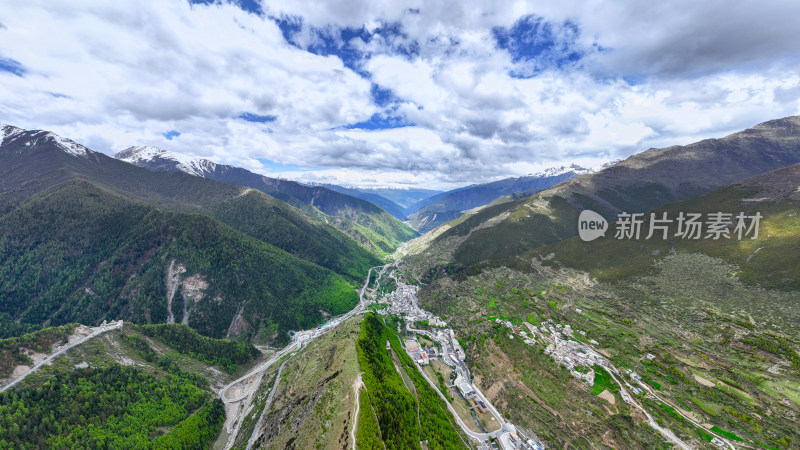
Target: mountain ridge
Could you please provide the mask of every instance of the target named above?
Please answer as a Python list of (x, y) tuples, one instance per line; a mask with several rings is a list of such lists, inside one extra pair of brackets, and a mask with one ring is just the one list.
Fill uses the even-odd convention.
[(471, 209), (489, 204), (501, 197), (524, 192), (532, 193), (550, 187), (563, 181), (593, 172), (593, 170), (573, 164), (572, 165), (549, 168), (541, 172), (525, 176), (508, 178), (488, 183), (472, 185), (450, 191), (425, 199), (406, 209), (408, 216), (408, 222), (411, 227), (423, 233), (431, 230), (442, 224), (459, 217), (466, 211)]
[(242, 168), (215, 163), (209, 160), (193, 159), (153, 147), (131, 147), (116, 154), (115, 158), (155, 172), (181, 172), (223, 183), (253, 188), (279, 199), (302, 210), (312, 217), (330, 223), (352, 237), (379, 256), (383, 256), (392, 252), (402, 242), (416, 236), (416, 232), (409, 228), (392, 215), (371, 202), (353, 197), (320, 186), (310, 187), (293, 181), (267, 177)]
[(618, 212), (645, 212), (667, 203), (690, 199), (734, 182), (800, 162), (800, 115), (765, 122), (719, 139), (708, 139), (684, 146), (673, 146), (660, 149), (649, 149), (600, 171), (571, 179), (522, 199), (490, 206), (479, 211), (452, 221), (434, 232), (420, 249), (429, 249), (433, 246), (452, 247), (453, 238), (459, 242), (454, 247), (443, 251), (455, 262), (468, 266), (482, 261), (507, 260), (527, 251), (577, 235), (577, 218), (581, 210), (588, 209), (613, 217)]

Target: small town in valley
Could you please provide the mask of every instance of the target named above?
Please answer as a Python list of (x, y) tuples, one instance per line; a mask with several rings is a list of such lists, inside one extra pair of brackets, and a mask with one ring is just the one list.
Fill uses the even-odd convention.
[[(465, 362), (466, 354), (452, 329), (440, 318), (420, 308), (417, 296), (418, 287), (397, 281), (397, 289), (377, 300), (379, 314), (401, 316), (405, 321), (407, 330), (415, 337), (405, 339), (404, 347), (409, 356), (413, 359), (429, 382), (447, 402), (450, 409), (464, 432), (477, 442), (480, 449), (525, 450), (538, 450), (546, 448), (533, 432), (523, 432), (501, 415), (481, 391), (472, 381), (469, 370)], [(458, 396), (449, 401), (437, 384), (423, 368), (434, 364), (438, 366), (442, 364), (450, 369), (451, 376), (446, 380), (446, 387)], [(458, 415), (453, 404), (460, 401), (468, 406), (470, 416), (474, 423), (471, 427)], [(414, 329), (411, 325), (418, 322), (426, 323), (431, 330)], [(526, 332), (515, 328), (524, 339), (533, 339)], [(490, 424), (491, 431), (479, 420), (483, 416)]]
[[(404, 283), (392, 273), (391, 277), (397, 286), (395, 290), (376, 299), (377, 313), (385, 315), (395, 315), (404, 319), (409, 336), (404, 340), (404, 348), (430, 383), (448, 403), (450, 409), (464, 432), (475, 441), (480, 449), (515, 450), (537, 450), (546, 448), (533, 431), (519, 429), (501, 414), (473, 382), (466, 362), (466, 353), (453, 331), (444, 320), (419, 306), (418, 287)], [(527, 322), (517, 324), (495, 317), (494, 322), (506, 328), (510, 339), (519, 339), (531, 347), (539, 343), (545, 344), (544, 353), (550, 356), (555, 363), (564, 366), (576, 380), (580, 381), (589, 389), (593, 388), (600, 370), (620, 386), (619, 393), (623, 401), (642, 412), (647, 419), (649, 426), (659, 432), (665, 439), (681, 448), (690, 448), (672, 433), (659, 425), (642, 405), (642, 397), (665, 404), (661, 398), (644, 383), (641, 376), (628, 368), (621, 372), (602, 353), (596, 340), (586, 338), (586, 331), (573, 329), (571, 325), (547, 320), (537, 325)], [(710, 443), (720, 448), (733, 448), (728, 440), (713, 434)], [(435, 373), (449, 373), (444, 386), (437, 385)], [(462, 403), (469, 411), (462, 416), (457, 413)], [(610, 392), (600, 392), (601, 398), (614, 397)], [(414, 324), (425, 324), (427, 329), (415, 329)], [(648, 353), (642, 358), (652, 360), (655, 356)], [(423, 370), (435, 366), (440, 370)], [(451, 394), (448, 400), (445, 389)]]

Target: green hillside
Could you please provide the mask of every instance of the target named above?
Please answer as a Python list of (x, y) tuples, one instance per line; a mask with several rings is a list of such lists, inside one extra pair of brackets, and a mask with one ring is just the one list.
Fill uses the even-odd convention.
[(521, 260), (535, 260), (546, 266), (565, 267), (587, 272), (600, 281), (612, 283), (628, 295), (646, 295), (653, 299), (669, 299), (688, 306), (711, 305), (729, 314), (746, 314), (754, 320), (775, 330), (791, 333), (800, 332), (800, 314), (795, 305), (800, 286), (800, 197), (797, 190), (800, 185), (800, 163), (791, 166), (739, 182), (694, 199), (667, 205), (651, 212), (657, 217), (677, 217), (680, 212), (708, 214), (718, 212), (729, 213), (733, 217), (742, 212), (749, 216), (761, 214), (758, 239), (751, 239), (752, 234), (737, 238), (734, 219), (726, 228), (729, 238), (711, 239), (704, 235), (699, 239), (683, 239), (677, 236), (677, 223), (670, 224), (667, 240), (660, 231), (648, 240), (650, 212), (642, 226), (643, 232), (639, 239), (615, 239), (615, 225), (610, 229), (606, 237), (585, 243), (576, 237), (523, 254)]
[(311, 327), (323, 320), (322, 313), (336, 314), (345, 312), (355, 304), (357, 297), (351, 284), (331, 271), (293, 256), (204, 215), (165, 211), (115, 195), (88, 181), (73, 180), (32, 197), (5, 214), (0, 225), (0, 309), (14, 319), (31, 324), (96, 323), (105, 319), (126, 319), (141, 323), (167, 322), (168, 316), (167, 270), (173, 263), (184, 266), (183, 281), (192, 277), (199, 290), (192, 299), (183, 297), (184, 289), (177, 290), (173, 304), (176, 321), (184, 320), (182, 306), (186, 305), (189, 325), (208, 336), (241, 335), (283, 341), (287, 330)]
[[(168, 374), (160, 379), (128, 367), (116, 365), (108, 368), (80, 370), (68, 374), (55, 376), (42, 386), (22, 389), (18, 392), (0, 394), (0, 418), (3, 422), (0, 434), (0, 446), (22, 448), (68, 448), (97, 446), (143, 448), (163, 448), (177, 446), (208, 446), (218, 434), (224, 420), (224, 409), (222, 402), (201, 389), (199, 382), (186, 373)], [(150, 436), (166, 428), (172, 430), (152, 442)]]
[[(316, 220), (311, 220), (308, 215), (272, 197), (241, 187), (180, 173), (149, 171), (94, 152), (82, 157), (72, 156), (59, 149), (54, 141), (39, 136), (46, 132), (28, 131), (6, 140), (0, 150), (0, 213), (32, 195), (69, 180), (79, 178), (90, 180), (106, 190), (131, 200), (144, 202), (166, 210), (199, 213), (211, 215), (252, 236), (283, 249), (290, 253), (327, 267), (349, 278), (360, 280), (370, 266), (375, 266), (378, 260), (365, 249), (352, 242), (344, 233), (323, 224), (325, 215), (315, 210), (321, 216)], [(258, 217), (258, 222), (246, 217)], [(313, 208), (299, 201), (301, 206)]]
[(355, 241), (332, 226), (312, 219), (284, 203), (253, 189), (241, 196), (223, 203), (213, 208), (212, 213), (215, 218), (255, 238), (272, 244), (300, 258), (330, 269), (354, 281), (361, 281), (369, 267), (378, 265), (380, 260)]
[[(611, 228), (605, 237), (586, 243), (575, 237), (537, 250), (526, 256), (554, 254), (554, 261), (588, 272), (600, 279), (613, 280), (638, 275), (647, 270), (655, 260), (660, 260), (672, 253), (701, 253), (714, 257), (719, 257), (738, 268), (736, 275), (744, 282), (766, 288), (800, 290), (800, 193), (796, 190), (800, 184), (800, 163), (751, 178), (713, 191), (697, 198), (663, 206), (645, 214), (640, 239), (615, 239), (616, 227), (613, 217), (609, 217)], [(677, 218), (681, 212), (706, 214), (716, 212), (730, 213), (733, 218), (741, 212), (749, 216), (762, 214), (758, 239), (750, 239), (752, 233), (740, 240), (733, 231), (735, 223), (728, 226), (731, 238), (709, 239), (684, 239), (675, 236), (679, 225), (673, 221), (669, 226), (669, 238), (664, 241), (662, 232), (656, 232), (653, 238), (646, 239), (650, 225), (650, 215), (660, 218), (666, 213), (668, 218)]]
[[(368, 314), (363, 320), (357, 344), (359, 362), (366, 390), (362, 395), (362, 407), (359, 417), (360, 427), (379, 429), (378, 439), (374, 433), (358, 433), (357, 444), (359, 448), (409, 449), (420, 448), (420, 442), (425, 442), (430, 449), (461, 448), (469, 447), (443, 401), (423, 377), (404, 350), (397, 335), (374, 314)], [(398, 359), (397, 367), (393, 361), (393, 355)], [(391, 350), (386, 349), (386, 342), (390, 342)]]
[[(360, 194), (352, 197), (349, 192), (342, 192), (322, 186), (307, 186), (294, 181), (267, 177), (239, 167), (219, 164), (206, 160), (196, 160), (196, 166), (188, 172), (193, 179), (206, 179), (229, 185), (243, 186), (258, 190), (297, 208), (313, 218), (333, 225), (346, 233), (378, 257), (382, 257), (394, 251), (401, 243), (418, 235), (415, 231), (404, 224), (398, 219), (367, 199), (358, 198)], [(132, 147), (119, 153), (115, 157), (151, 171), (155, 173), (166, 173), (181, 174), (188, 169), (171, 153), (157, 149), (143, 157), (139, 157), (137, 153), (146, 147)], [(395, 205), (393, 209), (400, 208)]]
[(291, 181), (271, 179), (242, 169), (228, 166), (217, 166), (215, 172), (205, 175), (209, 178), (217, 181), (251, 187), (284, 201), (307, 212), (313, 217), (326, 221), (350, 236), (377, 256), (382, 257), (394, 251), (402, 243), (419, 235), (419, 234), (386, 211), (368, 201), (349, 196), (323, 187), (307, 187)]

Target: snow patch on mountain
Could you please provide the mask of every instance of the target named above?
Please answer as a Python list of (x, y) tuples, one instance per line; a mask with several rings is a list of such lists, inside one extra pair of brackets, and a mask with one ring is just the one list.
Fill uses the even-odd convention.
[(145, 167), (151, 164), (169, 162), (174, 164), (175, 169), (188, 174), (202, 177), (207, 173), (212, 171), (217, 167), (216, 163), (206, 159), (196, 158), (183, 154), (172, 152), (152, 146), (132, 146), (116, 154), (115, 158), (141, 167)]
[(90, 150), (83, 146), (69, 139), (60, 136), (54, 133), (48, 132), (44, 137), (54, 140), (59, 147), (65, 151), (65, 152), (74, 156), (85, 156), (89, 154)]
[(615, 165), (625, 160), (623, 159), (615, 159), (617, 160), (613, 160), (606, 163), (601, 166), (600, 170), (602, 170)]
[(582, 175), (595, 172), (590, 168), (585, 168), (580, 166), (576, 164), (572, 164), (568, 166), (552, 167), (548, 168), (540, 172), (528, 175), (528, 177), (545, 178), (554, 177), (568, 173), (574, 173), (578, 175)]

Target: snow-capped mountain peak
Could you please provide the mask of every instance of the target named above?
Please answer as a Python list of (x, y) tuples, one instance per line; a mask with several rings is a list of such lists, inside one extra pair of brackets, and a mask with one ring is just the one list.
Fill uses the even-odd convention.
[(4, 143), (7, 138), (11, 138), (16, 135), (24, 131), (25, 130), (9, 125), (2, 124), (4, 125), (0, 125), (0, 146)]
[(574, 173), (578, 175), (582, 175), (595, 172), (589, 168), (585, 168), (576, 164), (572, 164), (568, 166), (552, 167), (548, 168), (540, 172), (527, 175), (530, 177), (546, 178), (553, 177), (561, 175), (568, 173)]
[(207, 173), (215, 169), (216, 163), (206, 159), (196, 158), (183, 154), (172, 152), (152, 146), (132, 146), (114, 155), (115, 158), (138, 166), (152, 169), (157, 168), (168, 171), (178, 171), (193, 175), (202, 177)]
[(0, 145), (4, 145), (11, 142), (16, 139), (22, 139), (25, 146), (31, 147), (37, 144), (51, 142), (59, 149), (70, 155), (81, 157), (86, 156), (93, 152), (84, 146), (64, 137), (52, 132), (37, 130), (27, 130), (9, 125), (0, 125)]

